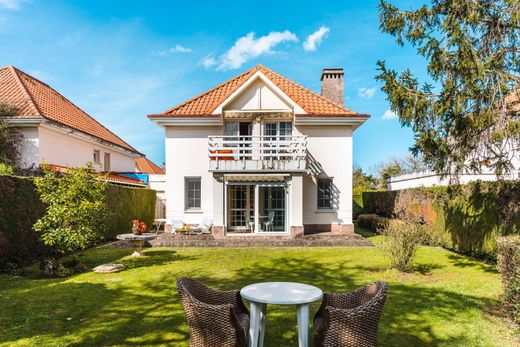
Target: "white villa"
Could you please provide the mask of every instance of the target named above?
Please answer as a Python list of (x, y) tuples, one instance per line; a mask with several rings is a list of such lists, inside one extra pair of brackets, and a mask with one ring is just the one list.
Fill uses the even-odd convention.
[(321, 95), (309, 90), (265, 67), (259, 65), (218, 86), (160, 114), (149, 115), (150, 120), (165, 130), (166, 164), (166, 220), (181, 219), (188, 224), (197, 224), (204, 220), (213, 220), (212, 234), (216, 237), (236, 235), (267, 235), (296, 236), (315, 231), (352, 232), (352, 134), (370, 116), (351, 111), (343, 105), (344, 86), (343, 69), (324, 69), (321, 76), (322, 86)]
[(25, 168), (38, 168), (42, 162), (57, 170), (64, 170), (67, 166), (80, 167), (92, 162), (102, 171), (111, 172), (107, 180), (120, 184), (143, 187), (144, 183), (140, 180), (116, 174), (122, 172), (134, 172), (136, 168), (136, 160), (144, 156), (134, 148), (48, 85), (12, 66), (0, 68), (0, 102), (10, 104), (18, 109), (18, 115), (7, 120), (11, 125), (18, 128), (22, 136), (21, 155), (19, 166)]

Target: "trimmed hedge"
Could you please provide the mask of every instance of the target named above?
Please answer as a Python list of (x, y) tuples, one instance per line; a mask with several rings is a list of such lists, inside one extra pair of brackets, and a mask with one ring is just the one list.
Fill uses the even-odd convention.
[(153, 222), (155, 214), (156, 194), (155, 190), (135, 188), (127, 188), (113, 185), (109, 185), (106, 191), (108, 208), (108, 218), (106, 228), (106, 233), (105, 237), (108, 239), (115, 239), (116, 235), (118, 234), (131, 232), (132, 220), (137, 219), (146, 223), (149, 228)]
[(520, 323), (520, 238), (519, 234), (514, 236), (502, 237), (498, 239), (498, 267), (502, 275), (502, 280), (504, 291), (503, 300), (508, 313), (518, 323)]
[[(31, 178), (8, 176), (0, 176), (0, 269), (7, 269), (14, 266), (24, 265), (42, 257), (45, 253), (45, 247), (39, 240), (38, 235), (32, 228), (33, 224), (45, 213), (45, 206), (41, 201)], [(156, 194), (155, 190), (129, 188), (113, 185), (109, 185), (106, 191), (109, 215), (106, 221), (106, 239), (114, 239), (117, 234), (131, 232), (131, 219), (139, 219), (144, 221), (149, 225), (153, 222), (155, 210)]]
[(32, 229), (33, 224), (45, 213), (45, 206), (40, 200), (32, 179), (24, 178), (17, 178), (9, 176), (0, 176), (0, 268), (9, 268), (22, 265), (28, 260), (35, 259), (43, 255), (44, 248), (42, 243), (38, 239), (38, 235)]
[(432, 242), (457, 251), (478, 257), (496, 259), (497, 251), (496, 239), (500, 236), (514, 234), (520, 234), (520, 181), (498, 181), (494, 182), (475, 182), (465, 185), (446, 187), (418, 188), (397, 191), (379, 192), (363, 192), (363, 202), (366, 213), (374, 213), (389, 218), (396, 218), (424, 224)]
[(369, 230), (378, 234), (382, 234), (388, 225), (390, 218), (380, 216), (376, 214), (360, 214), (357, 218), (357, 225), (361, 227)]

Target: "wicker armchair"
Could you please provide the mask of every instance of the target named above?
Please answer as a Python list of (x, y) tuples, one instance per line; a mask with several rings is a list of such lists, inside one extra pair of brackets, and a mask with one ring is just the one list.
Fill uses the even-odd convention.
[(377, 347), (378, 326), (384, 303), (387, 295), (388, 287), (387, 282), (376, 282), (358, 289), (351, 293), (344, 294), (324, 293), (323, 300), (321, 305), (314, 318), (314, 335), (315, 347), (343, 346), (368, 347)]
[(249, 326), (249, 312), (243, 303), (238, 290), (224, 291), (218, 291), (210, 288), (197, 280), (186, 278), (182, 278), (177, 281), (177, 288), (187, 319), (190, 331), (189, 347), (197, 347), (246, 346)]

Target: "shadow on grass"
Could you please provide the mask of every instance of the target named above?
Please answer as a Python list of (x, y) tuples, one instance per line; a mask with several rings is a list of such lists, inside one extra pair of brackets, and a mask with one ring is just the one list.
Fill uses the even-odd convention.
[(176, 345), (187, 340), (188, 335), (181, 306), (173, 297), (174, 292), (172, 280), (165, 277), (156, 283), (147, 283), (146, 288), (138, 289), (119, 288), (115, 289), (103, 283), (69, 283), (63, 280), (47, 281), (48, 285), (34, 286), (34, 282), (26, 286), (20, 286), (6, 290), (2, 294), (5, 300), (1, 300), (3, 309), (0, 321), (2, 332), (0, 336), (0, 344), (12, 345), (18, 342), (22, 345), (28, 345), (22, 339), (31, 339), (29, 345), (106, 346), (111, 345), (137, 346), (148, 345)]
[[(225, 290), (242, 287), (252, 283), (267, 281), (292, 281), (314, 285), (325, 291), (349, 292), (372, 281), (377, 271), (384, 271), (385, 267), (369, 266), (354, 267), (346, 261), (332, 263), (325, 258), (288, 256), (282, 252), (270, 255), (271, 259), (266, 259), (231, 270), (218, 271), (219, 264), (213, 264), (215, 271), (202, 275), (193, 270), (196, 258), (179, 256), (174, 250), (147, 250), (148, 257), (131, 259), (131, 263), (137, 267), (149, 267), (153, 272), (153, 266), (180, 263), (172, 272), (154, 273), (154, 277), (130, 279), (120, 285), (110, 285), (108, 277), (96, 277), (96, 281), (103, 278), (107, 283), (73, 283), (63, 280), (46, 281), (44, 285), (37, 285), (32, 281), (20, 281), (20, 285), (6, 286), (0, 300), (4, 311), (0, 318), (0, 326), (6, 327), (0, 337), (0, 342), (9, 345), (26, 338), (40, 345), (52, 343), (71, 346), (123, 345), (127, 346), (158, 345), (187, 346), (188, 332), (184, 314), (175, 289), (175, 278), (185, 276), (194, 277), (217, 289)], [(472, 320), (482, 315), (482, 308), (491, 306), (496, 302), (478, 297), (449, 291), (442, 288), (411, 284), (390, 283), (390, 291), (381, 320), (379, 341), (381, 346), (466, 346), (481, 345), (479, 336), (472, 331)], [(265, 346), (297, 346), (296, 317), (294, 307), (269, 305)], [(312, 313), (318, 308), (318, 302), (312, 305)], [(365, 278), (368, 268), (372, 270)]]
[(498, 274), (499, 272), (496, 266), (491, 264), (487, 264), (480, 261), (474, 260), (470, 258), (455, 254), (449, 254), (448, 257), (450, 261), (455, 267), (464, 268), (471, 268), (480, 270), (485, 272), (490, 273)]
[[(458, 336), (442, 337), (443, 332), (439, 332), (439, 327), (462, 323), (453, 321), (455, 317), (462, 318), (467, 317), (469, 328), (471, 319), (481, 315), (483, 306), (492, 305), (495, 301), (445, 290), (441, 288), (434, 288), (418, 285), (406, 285), (399, 283), (390, 283), (390, 290), (381, 321), (379, 343), (383, 346), (433, 346), (446, 345), (470, 346), (479, 344), (473, 333), (464, 329), (459, 329)], [(357, 282), (349, 274), (353, 270), (363, 272), (367, 271), (366, 266), (353, 268), (343, 263), (323, 265), (319, 262), (296, 258), (284, 257), (270, 264), (260, 263), (238, 270), (234, 279), (223, 282), (222, 279), (210, 277), (197, 278), (216, 288), (225, 289), (239, 288), (252, 283), (268, 281), (292, 281), (314, 285), (325, 291), (342, 292), (350, 292), (372, 281)], [(284, 306), (268, 305), (268, 314), (266, 334), (266, 346), (286, 346), (297, 345), (296, 318), (293, 306)], [(420, 266), (422, 273), (441, 267), (434, 264)], [(371, 272), (384, 271), (385, 267), (370, 267)], [(311, 313), (315, 312), (319, 305), (319, 301), (312, 305)]]

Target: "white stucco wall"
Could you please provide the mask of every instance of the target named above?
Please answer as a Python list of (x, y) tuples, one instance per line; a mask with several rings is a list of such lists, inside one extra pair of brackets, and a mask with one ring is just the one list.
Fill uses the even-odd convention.
[(343, 224), (352, 224), (352, 130), (351, 126), (307, 125), (298, 127), (296, 132), (300, 134), (308, 136), (307, 144), (308, 152), (321, 166), (322, 171), (318, 178), (333, 178), (333, 183), (336, 190), (338, 201), (338, 205), (334, 210), (328, 211), (322, 211), (317, 209), (317, 182), (316, 178), (309, 175), (304, 175), (303, 186), (303, 224), (330, 224), (334, 223)]
[[(166, 199), (167, 203), (166, 218), (182, 218), (184, 222), (192, 224), (198, 223), (205, 217), (213, 218), (213, 175), (208, 171), (209, 167), (208, 146), (208, 136), (213, 135), (220, 135), (224, 132), (222, 127), (203, 126), (191, 127), (178, 126), (180, 127), (167, 127), (165, 131), (165, 151), (166, 165), (168, 169), (166, 172)], [(185, 206), (184, 187), (185, 177), (201, 177), (201, 207), (200, 211), (185, 211)]]
[(121, 172), (133, 172), (135, 168), (135, 163), (134, 158), (130, 155), (116, 151), (113, 147), (105, 145), (89, 139), (76, 136), (72, 134), (68, 134), (62, 129), (55, 129), (51, 127), (40, 126), (38, 129), (39, 157), (39, 164), (44, 162), (62, 166), (83, 166), (93, 159), (93, 150), (100, 150), (100, 160), (103, 165), (104, 153), (110, 153), (110, 171)]
[[(441, 177), (441, 176), (429, 171), (421, 171), (403, 175), (391, 176), (387, 181), (387, 190), (398, 190), (421, 187), (443, 186), (447, 186), (451, 183), (449, 177)], [(470, 182), (479, 180), (482, 181), (495, 181), (498, 179), (496, 175), (492, 173), (484, 173), (482, 174), (463, 174), (458, 177), (458, 183), (462, 184), (466, 184)], [(506, 179), (520, 179), (520, 172), (515, 172), (502, 178)]]
[(23, 137), (20, 148), (20, 166), (23, 168), (27, 168), (36, 167), (40, 164), (39, 157), (39, 142), (38, 127), (34, 126), (35, 127), (24, 127), (17, 129)]
[(166, 176), (163, 174), (149, 174), (148, 177), (148, 187), (156, 191), (157, 197), (159, 199), (165, 199), (166, 197)]

